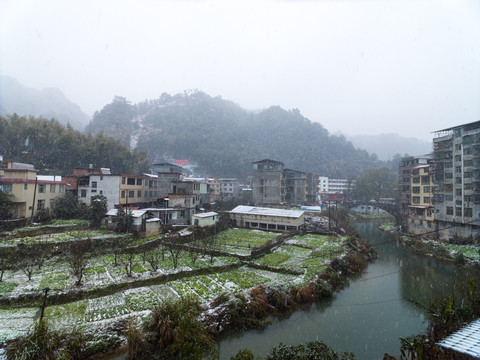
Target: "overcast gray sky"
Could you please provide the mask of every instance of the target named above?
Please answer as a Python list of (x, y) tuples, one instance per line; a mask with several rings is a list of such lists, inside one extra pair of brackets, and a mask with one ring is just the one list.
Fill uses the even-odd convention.
[(174, 94), (189, 89), (196, 89), (234, 101), (246, 109), (261, 109), (275, 104), (287, 109), (297, 108), (310, 120), (319, 122), (333, 133), (340, 131), (347, 134), (377, 134), (390, 132), (430, 140), (432, 131), (464, 123), (480, 120), (480, 0), (366, 0), (314, 1), (246, 0), (238, 1), (86, 0), (0, 0), (0, 74), (14, 76), (24, 85), (38, 89), (55, 86), (90, 115), (111, 101), (115, 95), (123, 96), (132, 102), (155, 98), (164, 92)]

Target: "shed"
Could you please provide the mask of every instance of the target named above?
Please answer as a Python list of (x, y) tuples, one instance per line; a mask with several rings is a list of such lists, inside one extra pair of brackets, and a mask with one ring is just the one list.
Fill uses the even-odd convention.
[(201, 227), (213, 225), (217, 222), (218, 222), (219, 217), (218, 213), (214, 212), (208, 212), (204, 213), (200, 213), (192, 215), (192, 225), (199, 226)]

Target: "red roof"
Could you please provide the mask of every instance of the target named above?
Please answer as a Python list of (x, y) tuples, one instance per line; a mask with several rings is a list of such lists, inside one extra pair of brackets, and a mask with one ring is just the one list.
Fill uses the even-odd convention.
[(175, 160), (174, 164), (177, 165), (189, 165), (189, 161), (187, 160)]

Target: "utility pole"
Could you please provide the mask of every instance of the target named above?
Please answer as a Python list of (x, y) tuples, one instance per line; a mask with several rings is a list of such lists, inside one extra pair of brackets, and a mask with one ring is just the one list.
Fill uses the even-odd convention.
[(45, 294), (41, 310), (40, 319), (40, 323), (42, 322), (44, 314), (45, 306), (46, 308), (47, 296), (48, 292), (50, 289), (51, 288), (47, 287), (42, 290), (46, 293)]

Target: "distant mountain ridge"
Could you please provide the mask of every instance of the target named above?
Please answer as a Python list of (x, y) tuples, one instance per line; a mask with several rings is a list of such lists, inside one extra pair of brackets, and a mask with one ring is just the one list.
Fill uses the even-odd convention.
[(138, 150), (145, 151), (152, 162), (163, 161), (174, 159), (186, 159), (197, 165), (198, 173), (211, 176), (251, 176), (253, 161), (269, 158), (284, 162), (286, 167), (332, 177), (354, 178), (367, 168), (386, 165), (369, 155), (367, 151), (356, 148), (342, 136), (330, 135), (322, 125), (303, 117), (297, 109), (287, 111), (277, 106), (256, 112), (246, 111), (236, 104), (218, 97), (212, 97), (200, 91), (174, 95), (163, 94), (157, 99), (132, 104), (122, 97), (115, 97), (113, 101), (95, 113), (85, 131), (95, 133), (103, 132), (120, 140), (126, 145), (135, 146)]
[(59, 90), (55, 88), (50, 88), (41, 90), (37, 90), (23, 86), (15, 78), (8, 76), (0, 76), (0, 115), (4, 115), (16, 113), (21, 116), (28, 115), (49, 119), (54, 118), (63, 124), (69, 123), (74, 129), (83, 130), (89, 121), (89, 116), (84, 113), (78, 105), (72, 102)]
[(397, 154), (404, 155), (408, 153), (410, 155), (418, 155), (427, 154), (433, 151), (432, 148), (432, 142), (427, 141), (412, 137), (406, 137), (395, 134), (382, 134), (378, 135), (358, 135), (352, 136), (346, 135), (347, 139), (351, 141), (356, 147), (367, 150), (370, 153), (376, 154), (380, 160), (392, 160)]

